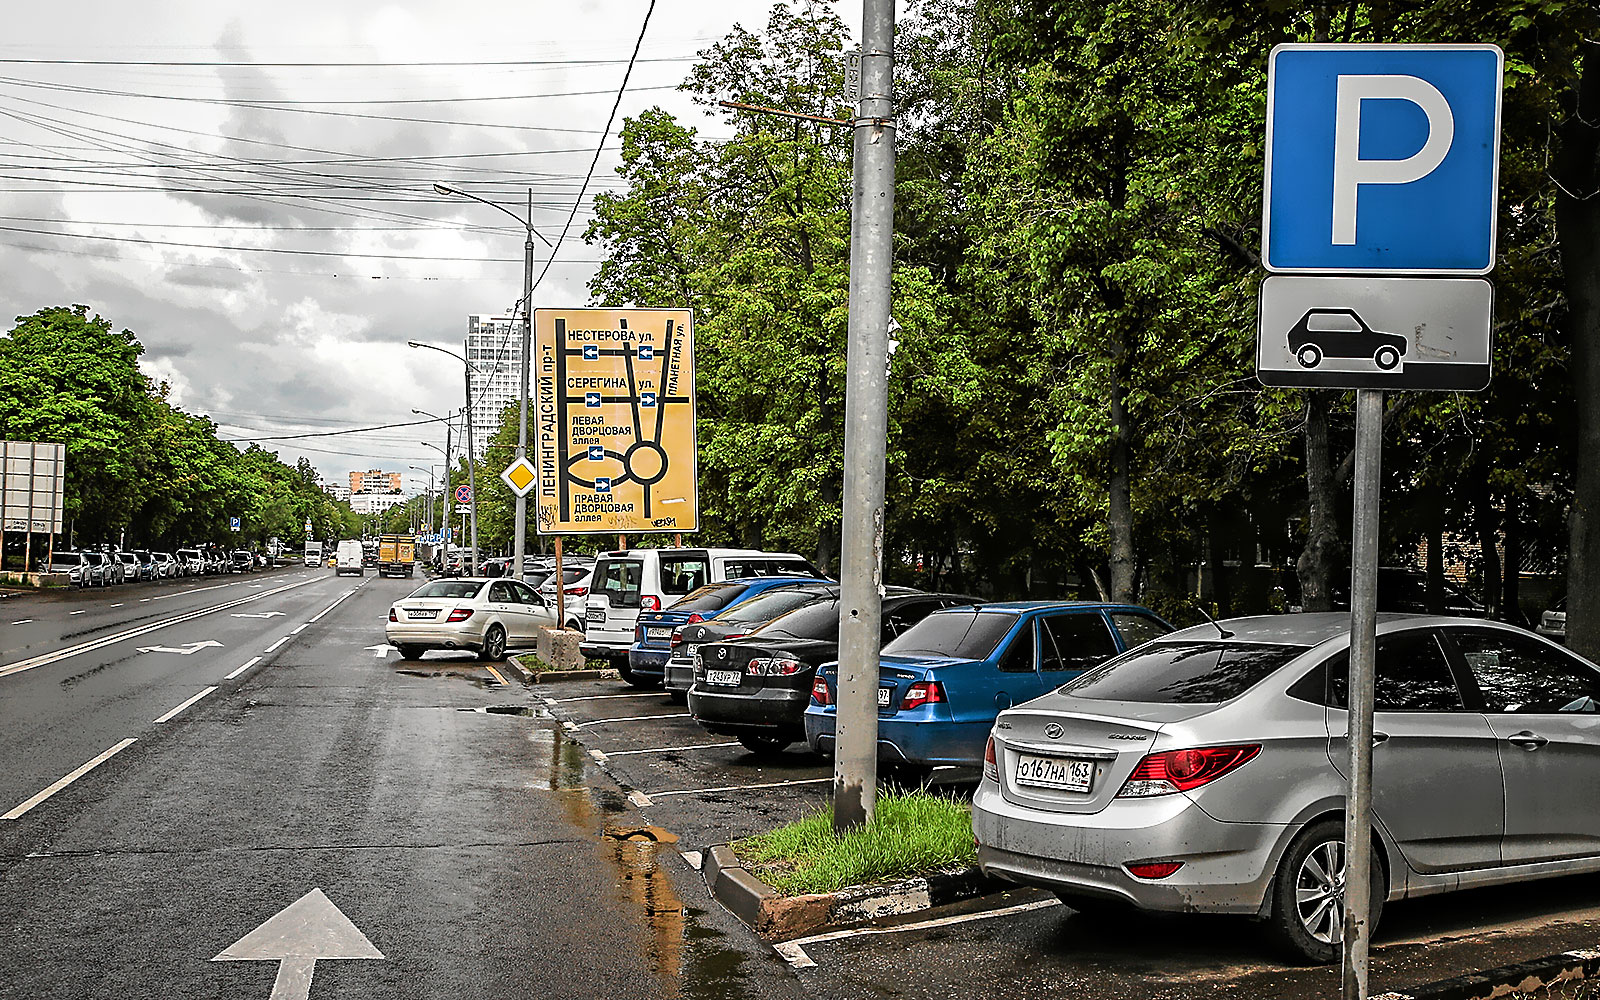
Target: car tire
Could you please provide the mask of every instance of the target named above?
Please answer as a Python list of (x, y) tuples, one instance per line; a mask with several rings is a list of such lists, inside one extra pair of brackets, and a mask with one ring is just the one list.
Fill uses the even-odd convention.
[[(1344, 823), (1342, 818), (1328, 818), (1309, 825), (1293, 840), (1281, 860), (1272, 885), (1272, 904), (1268, 927), (1281, 948), (1292, 958), (1314, 964), (1328, 964), (1340, 960), (1344, 890)], [(1371, 902), (1368, 929), (1369, 941), (1378, 926), (1387, 892), (1387, 882), (1375, 844), (1371, 862)], [(1316, 894), (1302, 901), (1299, 895), (1303, 888)]]
[(1296, 360), (1303, 368), (1314, 368), (1318, 366), (1323, 358), (1323, 351), (1316, 344), (1305, 344), (1296, 352)]
[(488, 662), (500, 662), (506, 660), (506, 632), (500, 624), (493, 624), (486, 630), (482, 647), (479, 652), (479, 659)]
[(652, 689), (658, 687), (662, 683), (660, 679), (642, 676), (634, 673), (625, 663), (619, 663), (618, 669), (620, 677), (633, 687), (644, 689)]
[(396, 648), (402, 660), (417, 660), (421, 658), (424, 651), (422, 647), (411, 645), (399, 645)]
[(756, 734), (745, 734), (737, 737), (738, 742), (748, 751), (754, 755), (765, 758), (775, 757), (784, 752), (793, 741), (787, 737)]
[(685, 705), (687, 702), (687, 691), (674, 690), (668, 689), (667, 694), (670, 702), (676, 705)]
[(1390, 371), (1397, 367), (1400, 361), (1400, 354), (1393, 346), (1382, 346), (1374, 354), (1373, 359), (1376, 366), (1385, 371)]

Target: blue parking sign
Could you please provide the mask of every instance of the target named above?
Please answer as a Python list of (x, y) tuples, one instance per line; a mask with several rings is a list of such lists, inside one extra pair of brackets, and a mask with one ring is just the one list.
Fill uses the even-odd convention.
[(599, 408), (602, 404), (601, 392), (585, 392), (585, 401), (586, 408)]
[(1503, 53), (1495, 45), (1363, 45), (1295, 44), (1275, 47), (1269, 61), (1266, 163), (1263, 218), (1263, 263), (1269, 271), (1339, 274), (1486, 274), (1494, 265)]
[(594, 490), (598, 493), (608, 493), (612, 492), (612, 479), (605, 477), (594, 479)]
[(590, 445), (587, 449), (587, 456), (589, 461), (601, 461), (605, 459), (604, 445)]
[(647, 344), (640, 344), (637, 348), (637, 355), (640, 360), (652, 360), (654, 356), (654, 349), (653, 345)]
[(640, 407), (655, 407), (657, 404), (657, 393), (648, 391), (640, 394), (639, 401)]
[(586, 344), (582, 346), (582, 356), (584, 360), (599, 360), (599, 349), (598, 345), (592, 344)]

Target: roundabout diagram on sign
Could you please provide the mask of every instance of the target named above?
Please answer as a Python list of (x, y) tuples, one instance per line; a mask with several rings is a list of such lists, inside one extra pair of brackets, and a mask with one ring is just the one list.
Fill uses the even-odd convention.
[(691, 318), (688, 310), (543, 310), (535, 310), (538, 504), (538, 523), (541, 533), (681, 532), (696, 530), (698, 515)]

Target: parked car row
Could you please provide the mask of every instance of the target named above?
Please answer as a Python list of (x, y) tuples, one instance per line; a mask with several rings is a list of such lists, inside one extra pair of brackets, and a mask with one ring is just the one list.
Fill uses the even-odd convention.
[(144, 550), (89, 549), (57, 551), (51, 555), (48, 572), (68, 574), (71, 584), (78, 587), (107, 586), (130, 582), (173, 579), (249, 571), (265, 567), (264, 559), (246, 550), (226, 551), (218, 549), (184, 548), (173, 553)]

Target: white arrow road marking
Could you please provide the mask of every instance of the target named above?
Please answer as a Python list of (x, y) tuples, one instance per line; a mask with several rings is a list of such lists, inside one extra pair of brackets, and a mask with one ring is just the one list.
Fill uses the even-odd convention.
[(167, 647), (163, 646), (139, 647), (138, 652), (159, 652), (183, 655), (190, 655), (202, 649), (210, 647), (222, 647), (223, 643), (213, 640), (205, 640), (192, 643), (188, 643), (181, 647)]
[(338, 959), (385, 959), (362, 932), (316, 887), (214, 957), (212, 961), (279, 961), (280, 965), (270, 1000), (308, 1000), (316, 961)]
[(263, 613), (234, 613), (230, 616), (238, 618), (267, 619), (278, 616), (284, 616), (286, 613), (279, 611), (270, 611)]
[(391, 645), (385, 644), (365, 647), (366, 650), (373, 651), (375, 656), (381, 658), (385, 657), (392, 652), (398, 652), (397, 648)]

